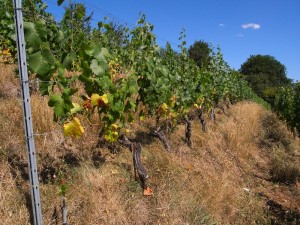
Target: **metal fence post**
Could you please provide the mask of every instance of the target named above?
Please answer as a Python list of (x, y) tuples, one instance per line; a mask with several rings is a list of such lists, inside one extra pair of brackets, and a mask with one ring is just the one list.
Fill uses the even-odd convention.
[(15, 21), (16, 39), (18, 54), (18, 60), (20, 79), (22, 94), (22, 99), (23, 113), (24, 123), (26, 148), (27, 152), (30, 183), (31, 194), (32, 204), (33, 220), (35, 225), (42, 225), (42, 216), (40, 199), (39, 186), (36, 158), (34, 140), (34, 136), (32, 122), (31, 108), (30, 99), (29, 84), (27, 67), (25, 46), (24, 31), (22, 8), (21, 0), (13, 0), (14, 14)]
[(62, 215), (63, 221), (63, 225), (68, 225), (67, 222), (67, 211), (66, 207), (65, 196), (62, 196), (62, 213), (63, 217)]

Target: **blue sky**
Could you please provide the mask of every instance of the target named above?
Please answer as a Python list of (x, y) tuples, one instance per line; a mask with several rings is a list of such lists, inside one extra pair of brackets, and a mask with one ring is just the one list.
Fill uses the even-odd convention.
[[(94, 19), (93, 23), (102, 20), (105, 15), (111, 19), (121, 23), (127, 22), (130, 25), (135, 25), (140, 12), (145, 13), (148, 21), (154, 25), (154, 32), (158, 37), (158, 43), (164, 47), (166, 40), (170, 41), (174, 49), (179, 43), (178, 39), (180, 31), (185, 27), (187, 38), (187, 46), (189, 46), (197, 40), (203, 40), (212, 44), (216, 47), (219, 45), (228, 64), (235, 69), (239, 69), (242, 63), (246, 61), (251, 55), (260, 54), (273, 56), (279, 61), (287, 67), (287, 76), (292, 79), (300, 81), (300, 0), (185, 0), (112, 0), (108, 1), (100, 0), (77, 0), (76, 2), (85, 4), (89, 12), (94, 11)], [(44, 0), (49, 7), (47, 11), (52, 12), (56, 19), (61, 19), (63, 12), (63, 7), (57, 7), (56, 0)]]

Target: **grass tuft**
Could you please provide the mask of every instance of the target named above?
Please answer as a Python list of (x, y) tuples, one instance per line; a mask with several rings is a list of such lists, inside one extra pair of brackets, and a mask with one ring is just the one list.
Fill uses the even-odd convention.
[(300, 170), (299, 165), (297, 165), (292, 154), (289, 154), (285, 151), (281, 149), (274, 149), (272, 155), (270, 167), (270, 171), (272, 178), (273, 181), (285, 183), (296, 183), (297, 181), (300, 177)]
[(261, 119), (262, 128), (263, 130), (261, 140), (261, 144), (266, 147), (270, 149), (274, 146), (276, 147), (281, 146), (287, 151), (291, 151), (291, 145), (292, 143), (291, 138), (291, 134), (287, 131), (286, 127), (277, 117), (274, 113), (268, 112), (263, 115)]

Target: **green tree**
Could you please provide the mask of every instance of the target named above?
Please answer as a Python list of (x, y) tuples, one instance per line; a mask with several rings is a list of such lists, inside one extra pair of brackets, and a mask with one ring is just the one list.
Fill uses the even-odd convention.
[(81, 43), (85, 40), (89, 39), (91, 32), (91, 26), (90, 24), (92, 17), (93, 14), (87, 15), (86, 8), (83, 4), (70, 2), (69, 5), (65, 6), (65, 12), (62, 20), (60, 23), (61, 30), (63, 30), (66, 35), (66, 37), (68, 37), (65, 41), (70, 49), (70, 51), (72, 51), (76, 52), (80, 49)]
[(120, 48), (128, 45), (129, 41), (128, 42), (129, 32), (129, 28), (126, 27), (122, 25), (115, 22), (107, 22), (105, 17), (103, 23), (102, 21), (98, 22), (98, 27), (93, 29), (92, 30), (91, 35), (91, 39), (95, 42), (101, 43), (102, 46), (106, 48), (111, 52), (112, 51), (116, 52)]
[(194, 60), (199, 68), (203, 68), (204, 66), (206, 69), (209, 64), (210, 60), (210, 54), (212, 50), (207, 42), (200, 40), (202, 41), (195, 41), (195, 43), (189, 47), (188, 52), (190, 58)]
[(286, 70), (285, 66), (273, 57), (269, 55), (251, 55), (246, 61), (246, 62), (241, 65), (239, 72), (245, 75), (246, 79), (250, 84), (256, 93), (261, 97), (270, 103), (273, 104), (275, 96), (277, 92), (279, 87), (285, 86), (289, 86), (291, 84), (291, 80), (287, 78), (286, 74)]

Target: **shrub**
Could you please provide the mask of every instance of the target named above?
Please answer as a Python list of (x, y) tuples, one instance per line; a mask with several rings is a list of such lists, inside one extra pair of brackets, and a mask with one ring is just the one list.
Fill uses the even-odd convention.
[(273, 152), (271, 162), (271, 166), (270, 173), (273, 181), (281, 182), (286, 183), (296, 183), (298, 178), (300, 177), (300, 170), (293, 158), (292, 154), (287, 154), (284, 150), (280, 149), (275, 149)]
[(268, 113), (262, 116), (262, 127), (261, 144), (266, 147), (269, 148), (278, 147), (282, 146), (287, 152), (291, 152), (291, 143), (292, 143), (290, 135), (289, 135), (287, 130), (282, 123), (276, 116), (276, 115), (272, 113)]

